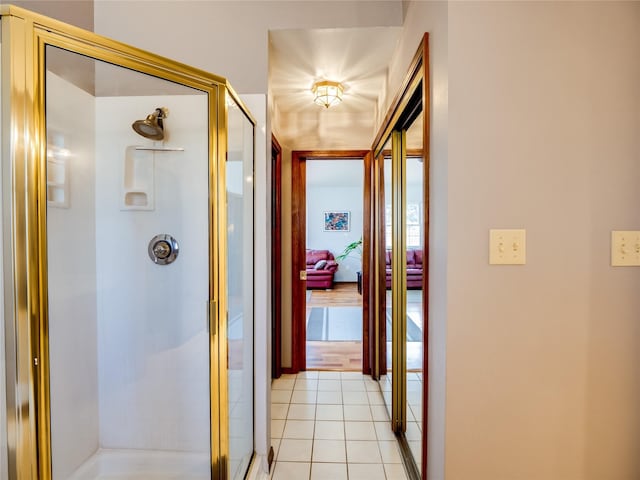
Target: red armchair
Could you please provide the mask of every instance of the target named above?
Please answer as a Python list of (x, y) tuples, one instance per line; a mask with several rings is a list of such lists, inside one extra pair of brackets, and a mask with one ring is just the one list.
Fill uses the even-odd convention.
[[(417, 249), (415, 250), (407, 250), (406, 255), (406, 259), (407, 263), (406, 267), (407, 275), (407, 289), (422, 289), (423, 263), (423, 251)], [(387, 290), (391, 288), (391, 250), (385, 251), (386, 286)]]
[(328, 289), (333, 288), (334, 274), (338, 269), (338, 265), (332, 253), (327, 250), (314, 250), (306, 249), (306, 266), (307, 280), (306, 285), (307, 289), (319, 288)]

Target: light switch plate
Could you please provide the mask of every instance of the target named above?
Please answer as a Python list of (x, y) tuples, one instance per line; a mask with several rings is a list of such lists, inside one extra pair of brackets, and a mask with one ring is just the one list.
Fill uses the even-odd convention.
[(611, 266), (640, 266), (640, 231), (612, 231), (611, 246)]
[(489, 263), (493, 265), (522, 265), (526, 264), (526, 231), (523, 229), (512, 229), (504, 230), (490, 229), (490, 242)]

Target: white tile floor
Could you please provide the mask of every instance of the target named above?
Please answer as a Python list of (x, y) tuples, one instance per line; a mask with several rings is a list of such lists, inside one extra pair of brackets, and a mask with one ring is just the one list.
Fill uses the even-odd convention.
[(324, 372), (302, 372), (297, 375), (284, 375), (272, 383), (272, 443), (276, 456), (271, 479), (276, 480), (407, 480), (396, 439), (390, 429), (388, 414), (377, 383), (368, 377), (356, 372)]

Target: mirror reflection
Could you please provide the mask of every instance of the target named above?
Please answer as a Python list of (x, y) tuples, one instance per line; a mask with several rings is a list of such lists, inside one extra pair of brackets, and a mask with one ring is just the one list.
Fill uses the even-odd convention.
[(407, 395), (406, 418), (406, 437), (418, 468), (421, 467), (422, 439), (422, 410), (424, 334), (423, 335), (424, 322), (423, 293), (424, 277), (427, 273), (424, 268), (425, 250), (425, 235), (424, 222), (425, 216), (423, 160), (423, 117), (421, 113), (407, 130), (406, 179), (406, 216), (405, 220), (406, 242), (406, 283), (407, 287), (406, 298), (406, 389)]
[(383, 188), (381, 193), (382, 221), (384, 228), (383, 238), (381, 238), (381, 243), (384, 247), (381, 252), (384, 257), (384, 295), (381, 310), (385, 314), (380, 316), (384, 324), (385, 338), (381, 340), (384, 345), (383, 350), (386, 359), (386, 363), (380, 373), (380, 385), (390, 418), (392, 414), (392, 306), (391, 283), (392, 233), (392, 199), (391, 194), (392, 188), (391, 184), (392, 174), (391, 138), (389, 138), (384, 147), (379, 158), (382, 165), (382, 178), (380, 183)]

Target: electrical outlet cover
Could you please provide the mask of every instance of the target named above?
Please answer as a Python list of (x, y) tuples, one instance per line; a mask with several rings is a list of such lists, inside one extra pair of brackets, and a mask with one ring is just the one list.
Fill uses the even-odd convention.
[(612, 231), (611, 246), (611, 266), (640, 266), (640, 231)]
[(490, 246), (489, 263), (493, 265), (522, 265), (526, 264), (526, 230), (522, 229), (510, 229), (504, 230), (490, 229)]

